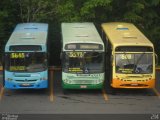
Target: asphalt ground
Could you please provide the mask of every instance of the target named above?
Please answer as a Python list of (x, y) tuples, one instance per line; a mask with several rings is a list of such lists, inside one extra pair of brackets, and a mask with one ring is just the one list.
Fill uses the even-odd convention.
[[(133, 115), (140, 114), (144, 115), (148, 114), (151, 117), (160, 119), (160, 70), (156, 74), (156, 87), (153, 89), (117, 89), (115, 94), (107, 94), (105, 90), (68, 90), (67, 94), (63, 94), (61, 83), (61, 71), (53, 71), (51, 75), (50, 83), (50, 87), (48, 89), (36, 90), (14, 90), (4, 89), (2, 85), (3, 76), (1, 72), (0, 77), (0, 112), (2, 115), (6, 114), (32, 114), (30, 115), (37, 114), (58, 114), (56, 115), (63, 114), (83, 114), (88, 115), (86, 114), (96, 115), (100, 114), (107, 115), (111, 114), (129, 115), (129, 114)], [(94, 118), (96, 117), (91, 117)]]

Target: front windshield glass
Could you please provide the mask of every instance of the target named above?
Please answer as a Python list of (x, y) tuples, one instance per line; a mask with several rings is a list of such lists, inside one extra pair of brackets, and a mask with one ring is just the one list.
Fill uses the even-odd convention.
[(63, 66), (63, 70), (64, 72), (75, 73), (81, 73), (85, 74), (86, 72), (86, 74), (95, 73), (100, 73), (104, 72), (104, 53), (100, 52), (66, 52), (65, 54), (64, 52)]
[(31, 52), (27, 52), (19, 53), (15, 52), (13, 53), (6, 53), (5, 55), (6, 63), (5, 61), (6, 65), (5, 63), (5, 69), (9, 71), (27, 72), (38, 72), (43, 71), (47, 69), (47, 58), (46, 53), (42, 53), (38, 52), (37, 53)]
[(153, 72), (153, 57), (151, 53), (141, 53), (133, 54), (125, 53), (121, 54), (117, 53), (116, 56), (116, 73), (132, 74), (148, 74)]

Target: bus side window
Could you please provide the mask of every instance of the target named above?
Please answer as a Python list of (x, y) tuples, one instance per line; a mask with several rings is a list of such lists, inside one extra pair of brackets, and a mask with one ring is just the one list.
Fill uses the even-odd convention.
[(108, 47), (108, 39), (105, 34), (103, 30), (102, 31), (102, 39), (105, 45), (105, 50), (107, 53)]

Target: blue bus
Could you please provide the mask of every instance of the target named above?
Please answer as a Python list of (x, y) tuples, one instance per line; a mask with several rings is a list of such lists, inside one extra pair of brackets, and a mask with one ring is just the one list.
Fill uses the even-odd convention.
[(48, 33), (48, 24), (44, 23), (21, 23), (16, 26), (7, 43), (5, 47), (4, 58), (5, 59), (4, 64), (4, 87), (8, 89), (37, 89), (48, 88), (48, 50), (47, 46), (48, 42), (47, 43)]

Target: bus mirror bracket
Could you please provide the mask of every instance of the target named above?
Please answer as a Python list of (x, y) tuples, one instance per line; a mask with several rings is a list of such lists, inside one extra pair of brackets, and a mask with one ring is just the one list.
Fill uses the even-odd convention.
[(113, 55), (111, 55), (111, 60), (110, 58), (112, 64), (113, 60)]
[(157, 67), (158, 63), (158, 56), (155, 52), (155, 56), (156, 60), (155, 62), (157, 62), (155, 64)]
[(63, 58), (63, 53), (61, 51), (60, 56), (61, 61)]

